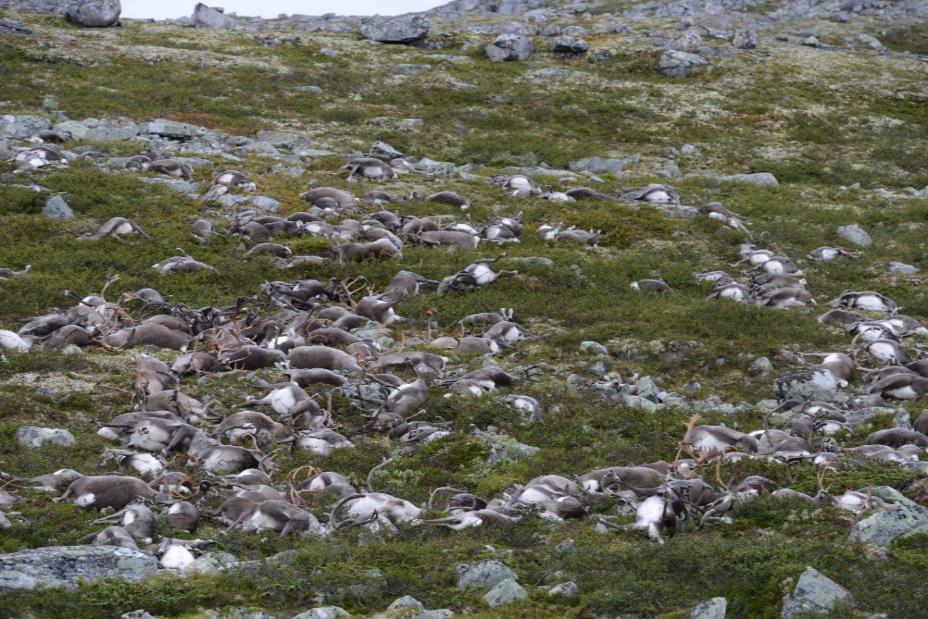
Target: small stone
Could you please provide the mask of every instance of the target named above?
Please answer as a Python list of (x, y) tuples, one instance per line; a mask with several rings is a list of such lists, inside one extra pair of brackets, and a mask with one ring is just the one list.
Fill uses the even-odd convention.
[(312, 94), (321, 94), (324, 92), (322, 88), (316, 85), (302, 85), (297, 88), (297, 91), (300, 92)]
[(609, 356), (609, 351), (605, 346), (595, 341), (583, 341), (580, 345), (580, 352), (586, 354), (602, 355)]
[(889, 272), (894, 274), (905, 275), (911, 275), (919, 272), (919, 269), (913, 265), (910, 265), (905, 263), (893, 261), (889, 266)]
[(880, 50), (884, 47), (879, 40), (871, 35), (866, 34), (862, 33), (857, 37), (859, 42), (874, 50)]
[(569, 581), (553, 586), (548, 592), (548, 597), (555, 598), (562, 598), (566, 600), (576, 599), (579, 593), (579, 589), (576, 583)]
[(811, 35), (802, 41), (802, 46), (812, 47), (814, 48), (819, 47), (820, 43), (816, 36)]
[(748, 370), (749, 374), (756, 376), (768, 374), (774, 370), (774, 367), (771, 361), (765, 356), (761, 356), (754, 360), (751, 364)]
[(153, 615), (142, 609), (132, 611), (125, 613), (121, 615), (120, 619), (156, 619)]
[(555, 53), (574, 55), (579, 55), (587, 52), (589, 48), (588, 44), (583, 39), (567, 36), (560, 36), (553, 39), (550, 44), (551, 51)]
[(757, 186), (779, 187), (779, 182), (773, 174), (764, 172), (759, 173), (739, 174), (719, 177), (721, 182), (730, 182), (745, 183)]
[(828, 614), (839, 604), (852, 604), (853, 602), (850, 592), (813, 568), (808, 566), (806, 570), (800, 577), (795, 588), (791, 594), (783, 598), (783, 605), (781, 613), (781, 619), (791, 619), (811, 613), (820, 614)]
[(570, 170), (575, 171), (589, 172), (595, 174), (601, 174), (608, 173), (617, 176), (621, 176), (623, 171), (624, 160), (615, 158), (605, 158), (597, 156), (593, 156), (574, 161), (569, 164)]
[(683, 145), (680, 149), (681, 155), (692, 158), (701, 158), (702, 154), (699, 148), (691, 144), (688, 143)]
[(727, 599), (723, 597), (715, 597), (696, 606), (691, 612), (690, 619), (725, 619), (727, 608)]
[(872, 243), (871, 236), (857, 224), (851, 224), (838, 227), (836, 231), (839, 237), (859, 247), (869, 247)]
[(54, 111), (59, 109), (59, 104), (57, 98), (51, 95), (48, 95), (43, 98), (42, 104), (44, 109), (49, 112)]
[(270, 212), (277, 212), (280, 208), (280, 203), (275, 199), (265, 196), (258, 195), (256, 196), (252, 196), (247, 200), (251, 205), (258, 209)]
[(535, 256), (525, 256), (523, 257), (512, 257), (508, 259), (508, 262), (515, 263), (526, 269), (549, 269), (554, 267), (555, 263), (551, 258)]
[(202, 135), (207, 132), (204, 128), (185, 123), (162, 119), (158, 119), (147, 123), (143, 123), (141, 130), (142, 133), (152, 134), (175, 139), (190, 139)]
[(655, 400), (660, 392), (661, 390), (651, 376), (645, 376), (638, 379), (636, 383), (636, 394), (640, 397)]
[(17, 441), (21, 446), (32, 449), (43, 447), (45, 445), (51, 445), (68, 447), (76, 444), (76, 439), (69, 430), (52, 428), (29, 426), (21, 426), (17, 432)]
[(397, 64), (392, 66), (392, 72), (397, 75), (409, 75), (429, 72), (432, 68), (431, 65), (425, 64)]
[(408, 609), (425, 610), (425, 607), (422, 603), (412, 596), (406, 595), (397, 599), (388, 606), (388, 610)]
[(736, 31), (732, 40), (732, 45), (739, 49), (753, 49), (757, 47), (757, 34), (755, 30), (748, 29)]
[(492, 608), (496, 608), (516, 602), (528, 598), (528, 592), (513, 579), (506, 579), (499, 583), (495, 586), (483, 596), (484, 602)]
[(41, 212), (49, 218), (57, 220), (71, 220), (75, 217), (73, 210), (61, 196), (56, 195), (48, 198)]
[(186, 566), (181, 572), (186, 576), (197, 574), (216, 574), (233, 568), (237, 566), (239, 562), (234, 556), (228, 553), (219, 551), (205, 553), (198, 557), (191, 563)]
[(567, 538), (558, 544), (555, 549), (557, 552), (563, 554), (572, 551), (576, 545), (575, 541), (571, 538)]
[(518, 577), (513, 571), (499, 561), (495, 560), (490, 560), (471, 565), (462, 565), (458, 567), (459, 576), (457, 586), (461, 588), (491, 588), (505, 581), (515, 582)]
[(389, 160), (402, 157), (403, 153), (388, 143), (381, 141), (376, 141), (369, 147), (369, 156), (385, 160)]

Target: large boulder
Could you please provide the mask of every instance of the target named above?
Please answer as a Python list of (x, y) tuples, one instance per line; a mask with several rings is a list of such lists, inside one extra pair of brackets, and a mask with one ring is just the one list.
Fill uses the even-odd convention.
[(813, 401), (832, 401), (837, 393), (839, 385), (834, 375), (828, 370), (806, 368), (785, 373), (778, 378), (775, 382), (777, 398), (781, 401), (787, 401), (791, 400), (800, 402)]
[(74, 24), (85, 27), (110, 27), (118, 24), (121, 11), (121, 5), (120, 0), (79, 0), (72, 4), (65, 14), (66, 20)]
[(73, 446), (76, 442), (75, 438), (69, 430), (65, 429), (61, 429), (31, 426), (21, 426), (17, 432), (17, 441), (21, 446), (32, 449), (40, 448), (45, 445), (64, 446)]
[(860, 247), (869, 247), (872, 243), (872, 238), (866, 231), (857, 224), (851, 224), (849, 225), (839, 226), (836, 231), (838, 236), (850, 243)]
[(210, 7), (202, 3), (198, 3), (195, 7), (192, 19), (194, 26), (202, 28), (227, 29), (230, 30), (237, 28), (237, 20), (230, 16), (224, 14), (224, 9), (216, 7)]
[(895, 502), (895, 508), (891, 510), (879, 510), (867, 517), (854, 524), (849, 535), (849, 541), (853, 543), (859, 543), (882, 547), (887, 547), (898, 537), (912, 533), (928, 531), (928, 509), (913, 502), (894, 489), (887, 487), (876, 487), (871, 490), (873, 495), (885, 500)]
[(495, 586), (482, 597), (484, 601), (489, 607), (496, 608), (517, 602), (528, 598), (528, 592), (513, 579), (506, 579)]
[(377, 16), (367, 19), (361, 26), (361, 34), (364, 38), (384, 43), (401, 44), (407, 44), (422, 40), (426, 37), (429, 31), (429, 22), (424, 16), (418, 15), (395, 17), (383, 17)]
[(850, 592), (813, 568), (809, 566), (801, 576), (792, 593), (784, 598), (781, 614), (781, 619), (790, 619), (811, 614), (817, 614), (828, 615), (838, 604), (849, 605), (853, 603)]
[(479, 588), (484, 589), (493, 587), (504, 581), (510, 580), (515, 581), (518, 577), (513, 571), (499, 561), (491, 560), (469, 565), (462, 565), (458, 567), (459, 576), (457, 587), (462, 588)]
[(485, 52), (492, 62), (526, 60), (532, 55), (534, 49), (531, 37), (521, 35), (505, 33), (500, 35), (490, 44), (485, 47)]
[(137, 550), (111, 546), (60, 546), (25, 550), (0, 556), (0, 592), (9, 592), (47, 588), (76, 589), (80, 580), (89, 581), (103, 579), (140, 580), (157, 572), (158, 562), (156, 558)]

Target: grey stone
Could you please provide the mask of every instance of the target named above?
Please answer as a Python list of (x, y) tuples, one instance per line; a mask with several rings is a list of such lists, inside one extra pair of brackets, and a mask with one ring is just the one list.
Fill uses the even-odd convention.
[(186, 123), (162, 119), (157, 119), (143, 124), (140, 132), (142, 133), (158, 135), (164, 137), (183, 140), (193, 138), (205, 134), (207, 129)]
[(496, 585), (482, 597), (484, 602), (492, 608), (496, 608), (523, 600), (528, 598), (528, 592), (513, 579), (506, 579)]
[(671, 77), (686, 77), (692, 74), (697, 68), (707, 64), (707, 60), (700, 55), (688, 52), (676, 50), (667, 50), (661, 55), (658, 66), (661, 73)]
[(609, 356), (609, 351), (605, 346), (595, 341), (583, 341), (580, 345), (580, 352), (582, 353)]
[(525, 268), (550, 269), (554, 267), (555, 263), (551, 258), (538, 256), (524, 256), (522, 257), (513, 257), (508, 259), (508, 262), (516, 263)]
[(577, 599), (579, 593), (579, 589), (576, 583), (568, 580), (567, 582), (561, 583), (554, 586), (548, 591), (548, 597), (554, 598), (558, 597), (569, 600)]
[(79, 26), (100, 28), (113, 26), (117, 24), (121, 13), (121, 5), (119, 0), (79, 0), (71, 4), (65, 15), (66, 20)]
[(671, 205), (667, 206), (661, 206), (660, 211), (665, 217), (672, 218), (694, 219), (698, 214), (698, 210), (696, 207), (681, 205)]
[(514, 572), (498, 560), (490, 560), (470, 565), (465, 564), (457, 567), (459, 575), (457, 584), (458, 588), (490, 588), (508, 580), (515, 582), (518, 578)]
[(686, 143), (680, 149), (680, 154), (686, 157), (697, 158), (701, 158), (701, 152), (699, 148), (691, 144)]
[(73, 210), (61, 196), (56, 195), (47, 198), (45, 205), (42, 210), (42, 213), (49, 218), (57, 220), (71, 220), (75, 217)]
[(699, 604), (690, 612), (690, 619), (725, 619), (727, 608), (727, 599), (723, 597), (716, 597)]
[(304, 134), (294, 132), (276, 131), (258, 131), (256, 135), (257, 141), (269, 143), (276, 148), (292, 149), (302, 146), (309, 146), (313, 144), (312, 138)]
[(681, 411), (686, 411), (690, 409), (689, 401), (682, 395), (672, 392), (668, 392), (663, 398), (662, 403), (665, 408), (669, 408)]
[(588, 172), (596, 174), (605, 173), (609, 173), (617, 176), (621, 176), (623, 171), (624, 160), (615, 158), (605, 158), (597, 156), (593, 156), (574, 161), (569, 164), (570, 170)]
[(24, 115), (12, 116), (2, 116), (3, 126), (3, 135), (13, 139), (22, 139), (30, 137), (38, 132), (49, 128), (51, 124), (47, 119), (39, 116), (31, 115)]
[(321, 94), (324, 92), (322, 88), (318, 86), (314, 85), (302, 85), (297, 88), (297, 91), (305, 93), (316, 94)]
[(0, 556), (0, 592), (31, 590), (38, 588), (57, 588), (76, 589), (80, 580), (91, 581), (102, 579), (140, 580), (157, 572), (157, 559), (138, 550), (109, 546), (56, 546), (25, 550)]
[(504, 33), (500, 35), (490, 44), (483, 49), (492, 62), (509, 61), (516, 61), (527, 60), (532, 55), (534, 48), (532, 41), (530, 37), (521, 35)]
[(583, 39), (569, 36), (560, 36), (553, 39), (550, 44), (551, 51), (557, 53), (576, 55), (582, 54), (587, 52), (589, 48), (588, 44)]
[(280, 204), (278, 200), (266, 196), (258, 195), (256, 196), (252, 196), (247, 200), (253, 207), (270, 212), (277, 212), (280, 208)]
[(388, 610), (410, 609), (425, 610), (425, 607), (422, 603), (412, 596), (406, 595), (397, 599), (388, 606)]
[(638, 379), (636, 383), (636, 395), (643, 398), (652, 399), (656, 399), (661, 390), (651, 376), (645, 376)]
[(44, 110), (51, 112), (59, 109), (59, 103), (56, 97), (52, 95), (48, 95), (43, 98), (42, 105)]
[(836, 231), (839, 237), (859, 247), (869, 247), (872, 243), (871, 236), (857, 224), (851, 224), (849, 225), (839, 226)]
[(392, 73), (399, 75), (410, 75), (431, 72), (431, 65), (425, 64), (397, 64), (392, 66)]
[(732, 40), (732, 45), (739, 49), (753, 49), (757, 47), (757, 34), (755, 30), (747, 29), (736, 31)]
[(422, 15), (407, 15), (396, 17), (383, 17), (377, 16), (367, 19), (361, 26), (361, 34), (364, 38), (384, 43), (393, 43), (400, 44), (411, 43), (425, 39), (429, 31), (429, 20)]
[(66, 446), (73, 446), (76, 442), (75, 438), (69, 430), (52, 428), (29, 426), (21, 426), (17, 432), (17, 441), (21, 446), (32, 449), (43, 447), (45, 445)]
[(766, 357), (762, 356), (755, 359), (751, 364), (748, 370), (749, 374), (757, 376), (767, 374), (773, 371), (774, 367), (771, 361)]
[(794, 400), (802, 402), (819, 400), (824, 401), (832, 401), (838, 390), (838, 384), (833, 374), (827, 370), (809, 369), (800, 369), (783, 374), (775, 380), (776, 393), (779, 401)]
[(194, 26), (200, 28), (226, 29), (229, 30), (237, 28), (238, 24), (237, 20), (230, 16), (225, 15), (222, 9), (210, 7), (202, 3), (198, 3), (195, 7), (191, 20)]
[(507, 463), (526, 459), (535, 455), (540, 449), (536, 447), (522, 443), (510, 436), (498, 433), (489, 426), (486, 431), (475, 430), (475, 437), (489, 449), (490, 453), (485, 463), (492, 466), (502, 463)]
[(683, 177), (683, 174), (675, 160), (666, 160), (661, 164), (659, 169), (656, 171), (656, 175), (666, 178), (678, 179)]
[(228, 553), (219, 551), (205, 553), (198, 557), (183, 569), (183, 574), (188, 576), (195, 574), (216, 574), (236, 567), (239, 563), (235, 557)]
[(663, 408), (661, 404), (656, 403), (644, 397), (625, 393), (621, 395), (621, 399), (624, 405), (630, 408), (643, 411), (649, 413), (655, 412)]
[(873, 495), (885, 500), (895, 502), (896, 506), (894, 510), (880, 510), (854, 524), (849, 535), (849, 541), (853, 543), (859, 543), (882, 547), (888, 547), (896, 538), (910, 533), (928, 531), (928, 509), (913, 502), (894, 489), (883, 486), (871, 488)]
[(900, 262), (894, 261), (889, 264), (889, 272), (894, 274), (907, 275), (911, 275), (919, 272), (919, 269), (913, 265)]
[(813, 47), (819, 47), (820, 43), (816, 36), (811, 35), (802, 41), (802, 46)]
[(275, 619), (275, 617), (263, 611), (264, 610), (241, 606), (239, 607), (234, 607), (218, 609), (207, 609), (201, 612), (204, 619)]
[(567, 538), (558, 544), (555, 549), (557, 552), (563, 554), (572, 551), (576, 545), (575, 541), (571, 538)]
[(778, 187), (779, 183), (774, 174), (763, 172), (757, 173), (749, 173), (724, 176), (720, 177), (720, 181), (725, 182), (730, 182), (745, 183), (758, 186)]
[(319, 607), (308, 610), (293, 616), (292, 619), (342, 619), (352, 616), (348, 612), (341, 608), (336, 606), (327, 606), (323, 607)]
[(124, 613), (120, 616), (120, 619), (156, 619), (153, 615), (142, 609), (137, 610)]
[(871, 35), (865, 34), (863, 33), (858, 36), (858, 41), (874, 50), (880, 50), (884, 47), (879, 40)]
[(850, 592), (813, 568), (808, 566), (801, 576), (792, 593), (784, 597), (781, 615), (781, 619), (790, 619), (810, 613), (828, 614), (839, 604), (848, 605), (854, 603)]
[(183, 194), (198, 195), (199, 188), (197, 184), (188, 182), (181, 179), (153, 177), (138, 177), (140, 181), (151, 184), (158, 184), (163, 185), (178, 193)]

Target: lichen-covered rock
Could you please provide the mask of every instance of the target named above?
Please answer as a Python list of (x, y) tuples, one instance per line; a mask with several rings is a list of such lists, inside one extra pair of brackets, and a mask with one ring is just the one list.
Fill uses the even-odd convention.
[(484, 601), (489, 607), (496, 608), (513, 603), (528, 598), (528, 592), (513, 579), (506, 579), (499, 583), (495, 586), (482, 597)]
[(725, 619), (727, 608), (727, 599), (723, 597), (716, 597), (699, 604), (690, 612), (690, 619)]
[(758, 186), (779, 187), (779, 182), (773, 174), (764, 172), (750, 173), (730, 175), (721, 177), (720, 180), (724, 182), (729, 182), (744, 183)]
[(65, 15), (67, 21), (80, 26), (97, 28), (114, 26), (118, 23), (121, 12), (121, 5), (120, 0), (79, 0), (71, 4)]
[(783, 374), (775, 381), (776, 393), (780, 401), (794, 400), (799, 402), (812, 401), (832, 401), (838, 390), (838, 384), (833, 374), (827, 370), (807, 369), (800, 369)]
[(811, 613), (827, 614), (839, 604), (849, 605), (853, 602), (850, 592), (813, 568), (809, 566), (801, 576), (795, 588), (791, 594), (783, 598), (783, 605), (781, 613), (781, 619), (789, 619)]
[(505, 33), (500, 35), (492, 42), (483, 49), (492, 62), (526, 60), (531, 57), (534, 50), (534, 46), (530, 37), (521, 35)]
[(867, 517), (854, 524), (849, 535), (849, 542), (868, 544), (875, 546), (888, 547), (897, 537), (916, 532), (928, 531), (928, 509), (913, 502), (894, 489), (885, 486), (872, 488), (871, 492), (878, 497), (895, 503), (895, 510), (879, 510)]
[(69, 220), (74, 218), (74, 212), (65, 200), (60, 196), (55, 195), (48, 198), (42, 211), (45, 216), (56, 220)]
[(157, 119), (143, 125), (141, 129), (141, 133), (151, 134), (174, 139), (189, 139), (205, 134), (207, 129), (190, 124), (162, 119)]
[(490, 588), (504, 581), (509, 580), (515, 581), (518, 577), (512, 570), (499, 561), (491, 560), (469, 565), (462, 565), (458, 567), (459, 576), (457, 586), (461, 588)]
[(597, 156), (593, 156), (574, 161), (569, 164), (569, 168), (574, 171), (578, 171), (589, 172), (594, 174), (605, 173), (609, 173), (617, 176), (621, 176), (623, 171), (624, 160), (615, 158), (605, 158)]
[(836, 231), (839, 237), (859, 247), (867, 247), (872, 244), (872, 240), (869, 234), (857, 224), (851, 224), (849, 225), (839, 226)]
[(31, 590), (38, 588), (55, 588), (76, 589), (80, 580), (90, 581), (105, 579), (140, 580), (157, 572), (157, 559), (138, 550), (109, 546), (89, 546), (67, 546), (49, 547), (25, 550), (0, 556), (0, 592)]
[(550, 44), (551, 51), (555, 53), (575, 55), (586, 53), (589, 48), (588, 44), (583, 39), (569, 36), (560, 36), (553, 39)]
[(690, 75), (698, 68), (708, 63), (707, 60), (700, 55), (688, 52), (676, 50), (667, 50), (661, 55), (658, 66), (661, 73), (671, 77), (686, 77)]
[(403, 44), (411, 43), (425, 39), (428, 34), (430, 25), (428, 19), (420, 15), (409, 15), (396, 17), (383, 17), (377, 16), (367, 19), (361, 26), (361, 34), (364, 38), (384, 43)]
[(337, 606), (326, 606), (324, 607), (319, 607), (308, 610), (293, 616), (292, 619), (342, 619), (352, 616), (347, 611)]
[(27, 448), (33, 449), (42, 447), (46, 445), (65, 446), (73, 446), (76, 442), (75, 438), (71, 432), (65, 429), (61, 429), (31, 426), (21, 426), (17, 432), (17, 440), (20, 445)]
[(38, 132), (49, 128), (51, 124), (47, 119), (40, 116), (30, 115), (9, 115), (1, 117), (2, 125), (0, 131), (5, 136), (14, 139), (24, 139), (33, 135)]
[(753, 49), (757, 47), (757, 35), (756, 30), (746, 29), (742, 30), (736, 31), (732, 40), (732, 45), (739, 49)]

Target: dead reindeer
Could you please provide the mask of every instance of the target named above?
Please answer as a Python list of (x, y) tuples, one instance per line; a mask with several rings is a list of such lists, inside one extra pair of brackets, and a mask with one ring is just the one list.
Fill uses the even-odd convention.
[(166, 518), (170, 528), (184, 530), (193, 533), (198, 528), (200, 517), (200, 513), (197, 507), (188, 501), (179, 501), (170, 506), (166, 513)]
[(120, 241), (125, 241), (124, 237), (133, 234), (139, 234), (147, 239), (151, 238), (135, 222), (123, 217), (113, 217), (103, 224), (96, 232), (84, 234), (77, 238), (80, 240), (100, 240), (109, 238), (113, 238)]
[[(367, 524), (381, 525), (390, 530), (395, 530), (395, 525), (400, 523), (415, 524), (422, 510), (409, 502), (385, 493), (373, 492), (372, 493), (351, 495), (342, 499), (336, 503), (331, 512), (329, 522), (330, 529), (334, 532), (347, 525), (355, 526)], [(339, 513), (343, 508), (346, 512), (347, 520), (340, 519)]]
[(669, 499), (655, 494), (641, 502), (636, 509), (636, 520), (633, 524), (622, 526), (600, 520), (607, 528), (618, 531), (645, 530), (651, 540), (657, 541), (660, 545), (664, 543), (661, 533), (662, 531), (672, 537), (681, 527), (686, 517), (686, 509), (682, 501), (675, 499)]
[(248, 510), (243, 512), (228, 528), (227, 532), (239, 527), (246, 532), (260, 532), (268, 530), (279, 532), (281, 537), (285, 537), (292, 532), (297, 532), (302, 539), (311, 536), (321, 536), (325, 534), (324, 528), (312, 514), (284, 500), (271, 499), (255, 504)]
[(402, 260), (402, 251), (388, 239), (383, 238), (370, 242), (350, 242), (331, 247), (330, 259), (340, 263), (351, 262), (359, 262), (369, 259), (385, 260), (396, 259)]
[(300, 484), (300, 490), (311, 492), (315, 494), (333, 493), (342, 498), (349, 496), (358, 494), (357, 489), (350, 483), (348, 479), (338, 473), (332, 472), (321, 472), (311, 477)]
[(121, 469), (131, 469), (143, 477), (150, 479), (157, 478), (167, 466), (166, 462), (163, 458), (150, 453), (140, 453), (132, 451), (115, 449), (105, 449), (103, 453), (102, 463), (113, 462)]
[(93, 521), (94, 524), (121, 522), (122, 528), (127, 532), (138, 542), (147, 544), (151, 542), (155, 532), (156, 524), (156, 519), (154, 514), (148, 506), (138, 503), (133, 503), (112, 514)]
[(175, 414), (189, 422), (201, 421), (210, 417), (210, 412), (207, 405), (175, 389), (160, 391), (147, 396), (140, 408), (144, 411), (167, 411)]
[(221, 474), (234, 473), (250, 468), (261, 466), (273, 466), (273, 461), (259, 450), (221, 444), (217, 441), (198, 431), (193, 437), (187, 450), (187, 454), (191, 462), (197, 465), (205, 471), (212, 474)]
[(174, 389), (177, 381), (170, 368), (163, 362), (156, 358), (148, 356), (139, 357), (136, 373), (135, 386), (136, 399), (140, 402), (152, 394), (170, 389)]
[(291, 367), (301, 369), (312, 369), (319, 368), (331, 370), (339, 370), (353, 372), (364, 372), (354, 357), (340, 350), (323, 346), (302, 346), (291, 349), (287, 356)]
[(180, 350), (185, 350), (191, 340), (189, 335), (155, 323), (144, 323), (137, 326), (127, 327), (100, 338), (100, 342), (107, 347), (119, 349), (142, 345), (149, 345), (167, 349)]
[(211, 353), (200, 351), (193, 351), (195, 352), (186, 353), (176, 358), (170, 368), (171, 373), (179, 377), (185, 377), (193, 375), (202, 375), (219, 370), (220, 365), (216, 356)]
[(130, 438), (136, 426), (145, 419), (158, 419), (170, 423), (180, 424), (184, 421), (173, 413), (165, 411), (135, 411), (119, 415), (109, 422), (102, 424), (96, 434), (102, 438), (120, 443), (124, 446), (128, 446)]
[(139, 550), (136, 540), (129, 533), (126, 529), (120, 526), (109, 526), (102, 530), (80, 539), (82, 540), (92, 538), (91, 543), (93, 545), (113, 546), (135, 550)]
[(109, 507), (118, 510), (132, 502), (141, 499), (157, 502), (166, 503), (171, 501), (170, 497), (156, 491), (143, 481), (135, 477), (119, 476), (90, 476), (77, 479), (71, 483), (62, 495), (52, 501), (57, 502), (73, 499), (74, 505), (87, 509), (91, 508), (99, 510)]
[(225, 417), (214, 430), (214, 435), (223, 437), (230, 443), (237, 443), (249, 436), (257, 438), (263, 434), (267, 435), (271, 440), (290, 436), (293, 431), (289, 426), (274, 421), (268, 416), (256, 411), (242, 411)]
[(423, 286), (436, 286), (440, 283), (435, 280), (428, 279), (411, 271), (401, 270), (394, 276), (386, 286), (383, 294), (388, 295), (392, 298), (396, 298), (406, 296), (417, 296)]
[(209, 546), (215, 544), (213, 540), (189, 539), (181, 539), (164, 537), (157, 546), (150, 546), (146, 550), (158, 557), (160, 567), (167, 569), (182, 570), (194, 562), (196, 555)]

